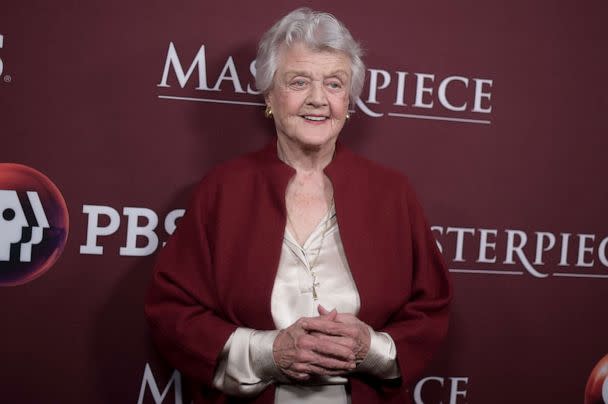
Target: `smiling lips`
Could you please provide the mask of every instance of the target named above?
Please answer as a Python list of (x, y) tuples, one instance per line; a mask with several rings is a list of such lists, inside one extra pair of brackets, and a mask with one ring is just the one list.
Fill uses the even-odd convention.
[(301, 116), (306, 120), (316, 122), (320, 122), (324, 121), (328, 119), (329, 118), (325, 116), (309, 115), (303, 115), (305, 116)]

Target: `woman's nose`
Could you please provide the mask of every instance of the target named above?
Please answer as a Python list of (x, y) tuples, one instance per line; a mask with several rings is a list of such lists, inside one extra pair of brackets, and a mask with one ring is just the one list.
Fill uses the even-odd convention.
[(314, 81), (311, 86), (308, 96), (307, 103), (308, 103), (316, 107), (323, 106), (327, 105), (327, 100), (325, 92), (322, 83)]

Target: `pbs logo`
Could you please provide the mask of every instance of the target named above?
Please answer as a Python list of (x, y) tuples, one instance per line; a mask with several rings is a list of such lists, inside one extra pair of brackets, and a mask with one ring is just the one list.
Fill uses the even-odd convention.
[(59, 189), (43, 174), (27, 166), (9, 163), (0, 163), (0, 286), (15, 286), (29, 282), (47, 272), (61, 255), (67, 241), (69, 222), (67, 207)]

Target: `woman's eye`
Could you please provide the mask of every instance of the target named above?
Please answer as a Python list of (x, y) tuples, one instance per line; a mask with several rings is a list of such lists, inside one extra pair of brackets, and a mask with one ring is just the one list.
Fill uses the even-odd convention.
[(332, 89), (338, 89), (342, 88), (342, 87), (341, 83), (337, 82), (331, 82), (327, 85)]
[(296, 80), (291, 83), (292, 86), (298, 88), (305, 87), (307, 83), (306, 82), (305, 80)]

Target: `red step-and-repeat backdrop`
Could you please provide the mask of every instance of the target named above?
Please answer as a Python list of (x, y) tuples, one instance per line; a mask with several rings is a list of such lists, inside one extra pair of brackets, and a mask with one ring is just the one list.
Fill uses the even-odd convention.
[(182, 376), (164, 362), (151, 344), (142, 306), (155, 256), (182, 216), (194, 184), (215, 164), (259, 148), (274, 138), (272, 122), (263, 118), (263, 101), (255, 89), (252, 71), (258, 39), (278, 18), (302, 4), (336, 14), (350, 29), (366, 50), (366, 85), (341, 138), (343, 142), (361, 154), (406, 173), (415, 185), (454, 280), (455, 294), (448, 340), (429, 370), (411, 392), (416, 404), (589, 403), (608, 403), (608, 325), (608, 247), (607, 134), (608, 6), (603, 1), (480, 1), (302, 2), (284, 1), (228, 2), (142, 0), (90, 2), (5, 1), (0, 8), (0, 286), (0, 403), (187, 403)]

